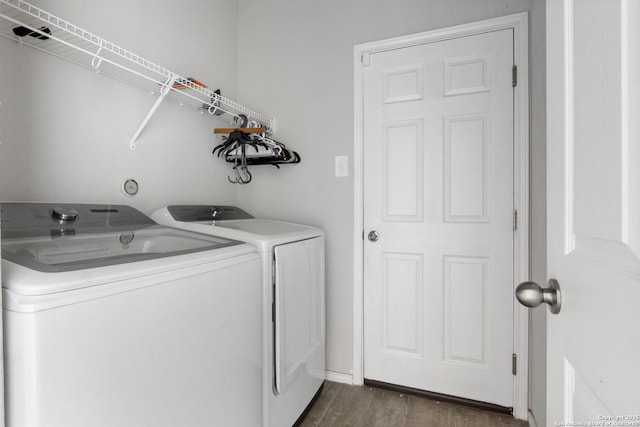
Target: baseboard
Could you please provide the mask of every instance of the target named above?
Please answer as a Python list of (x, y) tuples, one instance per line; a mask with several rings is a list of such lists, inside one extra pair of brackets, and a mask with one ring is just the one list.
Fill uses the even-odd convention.
[(326, 370), (325, 373), (325, 379), (332, 382), (348, 384), (353, 384), (353, 377), (352, 375), (334, 371)]
[(537, 427), (537, 424), (533, 415), (531, 411), (528, 411), (528, 416), (527, 420), (529, 425), (529, 427)]

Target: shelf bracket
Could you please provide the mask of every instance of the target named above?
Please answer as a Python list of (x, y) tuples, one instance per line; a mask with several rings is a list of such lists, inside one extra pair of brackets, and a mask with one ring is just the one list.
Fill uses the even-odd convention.
[(100, 46), (98, 50), (96, 52), (94, 56), (91, 61), (91, 66), (96, 70), (94, 71), (99, 72), (99, 68), (103, 60), (103, 58), (99, 56), (103, 48), (103, 46)]
[[(27, 46), (71, 62), (93, 71), (150, 92), (155, 96), (160, 95), (130, 141), (130, 148), (135, 150), (135, 143), (160, 104), (166, 96), (180, 103), (215, 116), (225, 113), (236, 118), (244, 116), (264, 128), (266, 136), (274, 134), (276, 125), (275, 121), (229, 99), (221, 96), (219, 91), (212, 91), (206, 86), (191, 78), (185, 78), (99, 37), (24, 0), (0, 0), (0, 37), (15, 41), (20, 46)], [(16, 32), (17, 27), (25, 27)]]
[(138, 138), (150, 119), (171, 89), (176, 81), (178, 76), (174, 75), (166, 82), (165, 82), (162, 87), (158, 98), (142, 122), (133, 136), (130, 141), (130, 149), (135, 150), (135, 142)]

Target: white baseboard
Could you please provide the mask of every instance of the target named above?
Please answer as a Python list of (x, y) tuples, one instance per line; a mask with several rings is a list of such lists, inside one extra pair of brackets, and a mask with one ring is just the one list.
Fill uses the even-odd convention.
[(537, 424), (533, 415), (531, 411), (528, 411), (528, 417), (527, 422), (528, 420), (529, 427), (537, 427)]
[(349, 384), (353, 384), (353, 376), (350, 374), (346, 374), (344, 373), (327, 370), (325, 372), (325, 379), (329, 381), (340, 383)]

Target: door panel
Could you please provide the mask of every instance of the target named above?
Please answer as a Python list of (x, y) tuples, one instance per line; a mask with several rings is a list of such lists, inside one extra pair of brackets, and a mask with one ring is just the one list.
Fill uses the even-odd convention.
[(487, 334), (485, 330), (487, 323), (486, 299), (488, 258), (469, 258), (445, 256), (444, 275), (444, 326), (445, 330), (444, 343), (444, 361), (461, 362), (468, 364), (474, 364), (486, 367), (486, 359), (485, 350), (487, 346), (486, 340)]
[(483, 115), (475, 115), (459, 117), (445, 117), (444, 185), (445, 222), (489, 222), (486, 203), (488, 199), (487, 178), (487, 134), (488, 118)]
[(423, 210), (423, 126), (420, 120), (383, 123), (383, 154), (382, 158), (383, 164), (382, 170), (383, 178), (383, 220), (399, 222), (421, 222)]
[(547, 1), (547, 39), (548, 209), (548, 275), (557, 279), (562, 290), (563, 306), (559, 315), (549, 316), (547, 324), (548, 346), (548, 426), (557, 423), (600, 423), (610, 421), (640, 424), (640, 370), (636, 367), (640, 356), (640, 313), (637, 306), (640, 299), (640, 261), (637, 243), (640, 235), (640, 172), (636, 165), (640, 164), (640, 131), (637, 118), (640, 113), (640, 86), (638, 82), (640, 37), (637, 25), (640, 15), (640, 3), (624, 1), (566, 0), (561, 2)]
[(276, 246), (274, 250), (275, 287), (274, 292), (274, 334), (275, 393), (282, 394), (301, 376), (324, 377), (325, 350), (324, 345), (324, 294), (323, 290), (324, 278), (324, 238), (315, 238)]
[(383, 322), (382, 326), (383, 342), (383, 350), (405, 355), (411, 357), (421, 355), (423, 351), (423, 335), (422, 330), (423, 306), (418, 302), (422, 301), (423, 259), (421, 255), (396, 253), (387, 253), (382, 255), (383, 269), (382, 287), (383, 297)]
[(513, 92), (511, 75), (513, 62), (513, 31), (509, 29), (370, 54), (370, 66), (364, 68), (364, 190), (365, 232), (379, 231), (379, 241), (365, 241), (365, 343), (364, 372), (367, 379), (380, 381), (507, 406), (513, 406), (513, 303), (514, 245), (513, 222)]

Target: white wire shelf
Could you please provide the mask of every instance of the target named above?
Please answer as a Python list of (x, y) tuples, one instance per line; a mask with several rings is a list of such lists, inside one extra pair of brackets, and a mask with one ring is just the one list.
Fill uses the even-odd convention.
[(242, 114), (259, 127), (265, 128), (267, 134), (272, 134), (275, 127), (275, 120), (260, 114), (225, 97), (191, 78), (178, 75), (135, 54), (22, 0), (0, 0), (0, 35), (16, 42), (50, 54), (141, 89), (159, 97), (130, 141), (131, 148), (135, 148), (135, 141), (163, 99), (167, 98), (186, 106), (192, 107), (206, 113), (218, 115), (226, 113), (235, 118), (240, 118)]

